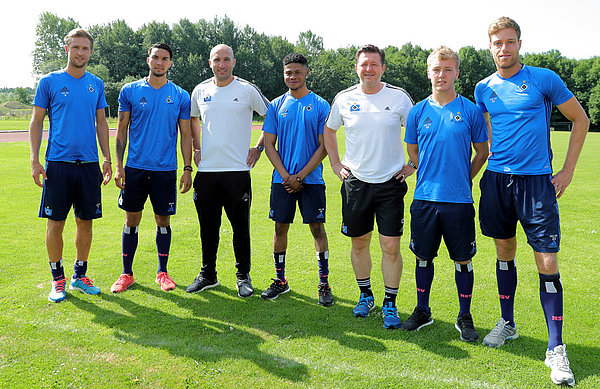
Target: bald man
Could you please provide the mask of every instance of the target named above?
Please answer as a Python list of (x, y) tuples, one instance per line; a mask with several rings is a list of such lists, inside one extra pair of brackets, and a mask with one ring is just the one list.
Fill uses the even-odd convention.
[(263, 95), (258, 87), (247, 81), (232, 75), (236, 62), (233, 51), (228, 45), (219, 44), (211, 50), (209, 64), (215, 75), (196, 86), (191, 96), (191, 121), (193, 137), (194, 159), (198, 169), (194, 182), (194, 199), (199, 221), (202, 246), (202, 269), (191, 285), (186, 290), (189, 294), (218, 286), (216, 267), (216, 261), (222, 212), (224, 208), (233, 230), (233, 245), (236, 262), (237, 289), (239, 297), (250, 297), (254, 292), (249, 275), (250, 269), (250, 244), (249, 217), (252, 193), (251, 188), (250, 169), (255, 166), (263, 149), (263, 136), (261, 135), (256, 145), (250, 149), (252, 120), (254, 111), (262, 116), (266, 114), (269, 102)]

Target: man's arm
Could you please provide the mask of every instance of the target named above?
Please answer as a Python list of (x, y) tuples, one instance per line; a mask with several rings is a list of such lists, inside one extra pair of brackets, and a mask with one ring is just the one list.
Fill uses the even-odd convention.
[(117, 132), (115, 141), (116, 147), (115, 182), (116, 186), (122, 189), (125, 187), (125, 173), (123, 168), (124, 164), (124, 155), (127, 144), (128, 136), (128, 131), (130, 120), (131, 112), (127, 111), (119, 111), (118, 116)]
[(247, 165), (252, 168), (255, 166), (259, 159), (261, 154), (261, 150), (260, 149), (261, 147), (265, 148), (265, 142), (264, 133), (262, 130), (261, 133), (257, 142), (256, 146), (250, 148), (247, 157)]
[(265, 152), (268, 158), (274, 167), (283, 179), (283, 183), (284, 187), (288, 193), (294, 193), (300, 191), (302, 188), (301, 182), (296, 179), (296, 176), (291, 176), (283, 164), (279, 152), (275, 148), (275, 144), (277, 140), (277, 136), (274, 134), (267, 133), (263, 131)]
[[(406, 180), (406, 178), (413, 174), (417, 170), (411, 166), (410, 166), (405, 163), (400, 171), (395, 174), (394, 177), (402, 182)], [(407, 143), (407, 151), (409, 159), (412, 162), (418, 167), (419, 163), (418, 152), (419, 154), (419, 149), (417, 144), (413, 144)]]
[(191, 175), (192, 171), (191, 165), (192, 153), (192, 133), (191, 129), (190, 120), (179, 119), (178, 121), (180, 134), (181, 134), (181, 141), (180, 139), (182, 156), (184, 163), (184, 170), (180, 182), (179, 188), (181, 193), (185, 193), (190, 190), (192, 183)]
[(102, 167), (104, 179), (103, 184), (105, 185), (111, 180), (112, 176), (112, 171), (110, 150), (109, 143), (109, 129), (105, 114), (104, 108), (96, 110), (96, 130), (97, 136), (101, 151), (103, 155), (103, 162)]
[(192, 141), (193, 155), (194, 163), (198, 166), (201, 160), (201, 133), (202, 125), (200, 121), (200, 117), (195, 117), (191, 116), (190, 122)]
[(46, 109), (37, 106), (33, 106), (32, 116), (29, 127), (30, 152), (31, 174), (36, 185), (43, 187), (43, 183), (40, 180), (40, 174), (45, 179), (47, 179), (45, 170), (39, 160), (39, 154), (41, 146), (42, 135), (44, 118), (46, 114)]
[(489, 153), (488, 157), (491, 156), (492, 138), (492, 130), (491, 117), (489, 113), (490, 112), (486, 112), (485, 114), (484, 112), (484, 116), (486, 123), (488, 131), (488, 149), (490, 150)]
[(476, 143), (472, 143), (475, 150), (475, 154), (471, 161), (471, 167), (470, 176), (471, 180), (475, 178), (485, 163), (489, 155), (489, 146), (487, 140), (486, 142)]
[(567, 101), (557, 106), (560, 112), (569, 120), (573, 123), (566, 159), (561, 170), (553, 176), (552, 181), (557, 194), (557, 198), (560, 198), (572, 180), (575, 168), (585, 140), (589, 127), (589, 119), (577, 99), (573, 96)]
[(329, 155), (330, 163), (334, 173), (336, 174), (341, 181), (349, 177), (350, 173), (350, 170), (342, 164), (340, 158), (338, 148), (336, 132), (332, 129), (325, 125), (323, 135), (325, 149), (327, 154)]
[(306, 176), (310, 174), (322, 161), (326, 157), (327, 153), (325, 149), (324, 141), (324, 137), (322, 134), (318, 134), (318, 140), (319, 146), (312, 155), (307, 163), (296, 175), (302, 182)]

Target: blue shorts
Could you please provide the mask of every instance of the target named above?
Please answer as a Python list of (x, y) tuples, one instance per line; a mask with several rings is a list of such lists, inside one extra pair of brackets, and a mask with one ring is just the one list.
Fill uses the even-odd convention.
[(289, 224), (293, 222), (296, 208), (296, 202), (298, 203), (298, 207), (303, 218), (303, 223), (325, 223), (325, 213), (326, 207), (325, 184), (303, 184), (303, 189), (295, 193), (288, 193), (285, 189), (283, 184), (279, 183), (272, 183), (271, 188), (269, 218), (276, 222)]
[(560, 245), (560, 223), (558, 206), (555, 189), (551, 181), (551, 175), (538, 175), (522, 176), (498, 173), (486, 170), (480, 180), (481, 196), (479, 211), (480, 224), (483, 235), (498, 239), (508, 239), (516, 236), (516, 229), (517, 221), (521, 223), (527, 237), (529, 245), (537, 252), (544, 253), (554, 253), (559, 251)]
[(417, 257), (423, 260), (433, 260), (436, 256), (443, 237), (451, 259), (459, 262), (471, 260), (476, 253), (475, 230), (475, 211), (472, 203), (457, 203), (435, 202), (420, 200), (414, 200), (410, 207), (411, 217), (411, 237), (410, 248)]
[(385, 236), (395, 237), (403, 235), (404, 213), (404, 197), (408, 189), (406, 182), (402, 182), (394, 177), (386, 182), (376, 184), (364, 182), (358, 179), (353, 174), (344, 180), (341, 188), (342, 204), (342, 215), (343, 219), (341, 232), (345, 235), (351, 237), (357, 237), (362, 236), (372, 231), (374, 226), (374, 218), (376, 219), (379, 233)]
[(75, 216), (83, 220), (90, 220), (102, 217), (101, 193), (102, 174), (98, 162), (69, 162), (47, 161), (45, 170), (47, 178), (44, 182), (43, 192), (38, 216), (57, 221), (61, 221), (66, 219), (72, 206)]
[(128, 212), (139, 212), (143, 210), (146, 201), (149, 195), (155, 215), (174, 215), (176, 212), (176, 198), (177, 192), (176, 179), (176, 171), (152, 171), (133, 168), (125, 166), (125, 188), (121, 190), (117, 205), (122, 209)]

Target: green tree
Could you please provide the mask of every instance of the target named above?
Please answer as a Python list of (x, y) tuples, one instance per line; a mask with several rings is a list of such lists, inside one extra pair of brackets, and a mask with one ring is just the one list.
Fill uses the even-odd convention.
[(45, 12), (40, 15), (39, 20), (36, 26), (36, 38), (35, 47), (33, 53), (33, 68), (34, 74), (40, 76), (65, 67), (67, 60), (64, 38), (72, 29), (79, 27), (78, 23), (71, 18), (63, 19), (49, 12)]
[(32, 99), (31, 95), (27, 88), (24, 88), (18, 87), (16, 88), (15, 88), (13, 93), (16, 100), (16, 101), (20, 102), (24, 104), (31, 104), (32, 100)]

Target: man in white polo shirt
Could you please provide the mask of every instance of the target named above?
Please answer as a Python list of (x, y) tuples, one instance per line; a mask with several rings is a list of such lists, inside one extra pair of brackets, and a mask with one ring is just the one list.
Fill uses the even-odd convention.
[[(395, 303), (402, 269), (402, 259), (399, 248), (400, 238), (403, 232), (404, 208), (403, 200), (408, 188), (404, 180), (414, 170), (405, 164), (401, 133), (409, 111), (413, 104), (411, 97), (403, 89), (381, 82), (381, 77), (385, 70), (385, 52), (374, 45), (366, 45), (357, 50), (355, 67), (361, 83), (340, 92), (334, 99), (324, 132), (324, 140), (333, 170), (343, 182), (342, 189), (342, 233), (352, 238), (351, 260), (360, 291), (359, 301), (353, 311), (354, 316), (367, 317), (375, 305), (370, 279), (372, 264), (370, 252), (370, 244), (375, 216), (377, 221), (380, 245), (382, 250), (382, 269), (385, 287), (385, 296), (382, 309), (384, 320), (384, 328), (395, 329), (401, 324)], [(339, 157), (336, 132), (343, 124), (345, 128), (345, 151), (343, 161)]]
[(189, 293), (196, 292), (218, 286), (216, 264), (222, 209), (224, 208), (233, 230), (233, 246), (236, 259), (238, 296), (249, 297), (254, 293), (249, 275), (250, 269), (250, 243), (249, 220), (251, 200), (251, 183), (249, 170), (256, 164), (263, 149), (263, 136), (260, 137), (256, 146), (250, 149), (252, 119), (254, 110), (262, 117), (266, 114), (269, 102), (256, 86), (232, 74), (235, 64), (234, 52), (228, 45), (219, 44), (211, 50), (209, 64), (215, 76), (197, 85), (192, 94), (191, 101), (191, 120), (193, 136), (194, 158), (198, 171), (194, 180), (194, 200), (199, 219), (202, 248), (202, 269), (191, 285), (185, 291)]

